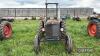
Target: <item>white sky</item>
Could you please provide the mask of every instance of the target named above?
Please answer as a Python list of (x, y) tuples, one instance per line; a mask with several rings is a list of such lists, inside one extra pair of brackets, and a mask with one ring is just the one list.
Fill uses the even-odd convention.
[[(0, 8), (41, 8), (45, 7), (45, 3), (44, 5), (45, 1), (46, 0), (0, 0), (1, 4), (0, 2)], [(94, 8), (95, 11), (99, 13), (100, 13), (100, 0), (48, 0), (48, 2), (58, 2), (60, 5), (60, 7), (64, 7), (68, 8), (72, 7), (70, 8), (75, 7), (87, 7)]]

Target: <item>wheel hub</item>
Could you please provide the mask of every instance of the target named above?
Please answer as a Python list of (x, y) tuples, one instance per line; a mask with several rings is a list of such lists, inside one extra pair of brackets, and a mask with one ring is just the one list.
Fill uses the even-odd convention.
[(12, 29), (11, 31), (11, 26), (7, 25), (5, 25), (3, 29), (4, 33), (3, 33), (6, 38), (9, 38), (11, 35)]
[(95, 36), (96, 34), (96, 25), (95, 24), (91, 24), (88, 29), (89, 35), (91, 36)]

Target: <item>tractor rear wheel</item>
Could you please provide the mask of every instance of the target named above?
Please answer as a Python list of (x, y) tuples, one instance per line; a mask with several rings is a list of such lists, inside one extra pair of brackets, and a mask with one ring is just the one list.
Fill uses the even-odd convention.
[(0, 28), (0, 38), (1, 40), (10, 38), (12, 34), (12, 29), (11, 24), (7, 21), (3, 21), (2, 23), (1, 21)]
[(65, 47), (66, 49), (69, 54), (73, 51), (73, 47), (72, 40), (70, 36), (67, 36), (65, 40)]
[(88, 29), (88, 34), (93, 37), (100, 37), (100, 22), (96, 20), (91, 20), (89, 24), (88, 23), (87, 31)]
[(36, 54), (37, 52), (37, 55), (40, 50), (40, 41), (38, 35), (36, 35), (34, 41), (34, 50)]

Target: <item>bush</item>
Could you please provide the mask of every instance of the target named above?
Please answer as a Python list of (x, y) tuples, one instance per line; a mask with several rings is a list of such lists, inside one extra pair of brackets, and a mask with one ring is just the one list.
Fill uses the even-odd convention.
[(28, 18), (23, 19), (26, 20), (28, 20)]
[(37, 18), (32, 16), (32, 20), (37, 20), (35, 19)]

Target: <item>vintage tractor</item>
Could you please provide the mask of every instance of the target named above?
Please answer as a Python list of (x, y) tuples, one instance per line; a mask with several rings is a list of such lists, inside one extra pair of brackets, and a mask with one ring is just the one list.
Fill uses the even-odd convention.
[(93, 15), (89, 17), (90, 19), (90, 21), (87, 27), (88, 33), (90, 36), (100, 38), (100, 16), (96, 14)]
[[(12, 28), (10, 23), (8, 19), (5, 19), (0, 17), (0, 40), (7, 39), (11, 37), (12, 33)], [(11, 20), (10, 19), (10, 21), (11, 21)]]
[[(71, 53), (73, 48), (71, 47), (73, 47), (72, 44), (72, 40), (70, 36), (71, 35), (66, 34), (66, 32), (64, 22), (63, 20), (58, 18), (58, 10), (59, 12), (58, 7), (58, 3), (47, 3), (45, 4), (46, 6), (46, 15), (45, 20), (41, 20), (41, 25), (38, 33), (35, 37), (34, 42), (34, 50), (37, 54), (40, 50), (40, 45), (41, 43), (39, 42), (48, 41), (58, 41), (62, 40), (65, 44), (65, 50), (69, 52), (67, 53)], [(56, 16), (54, 17), (50, 17), (48, 16), (52, 16), (47, 12), (50, 11), (48, 7), (48, 5), (51, 5), (52, 4), (56, 5), (56, 10), (55, 8), (56, 13), (55, 11)]]

